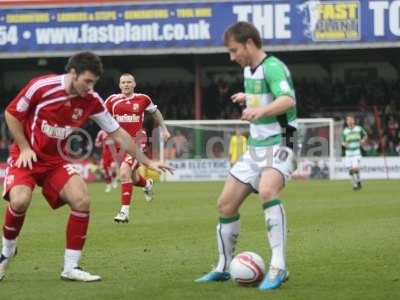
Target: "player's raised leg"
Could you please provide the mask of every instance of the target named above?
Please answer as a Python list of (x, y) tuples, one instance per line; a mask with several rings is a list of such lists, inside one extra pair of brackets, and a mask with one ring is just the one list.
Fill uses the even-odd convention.
[(202, 283), (217, 281), (224, 281), (230, 279), (229, 266), (234, 254), (235, 247), (240, 231), (240, 224), (239, 207), (247, 196), (252, 192), (252, 188), (247, 184), (241, 182), (229, 174), (226, 180), (223, 190), (218, 200), (218, 208), (220, 215), (219, 223), (216, 228), (216, 232), (219, 256), (217, 266), (210, 272), (195, 280), (195, 282)]
[(150, 178), (145, 180), (145, 183), (146, 181), (144, 188), (143, 186), (144, 197), (145, 195), (145, 200), (149, 202), (153, 200), (154, 198), (153, 184), (154, 185), (153, 179)]
[(132, 198), (133, 189), (132, 174), (132, 170), (130, 165), (126, 162), (122, 162), (120, 169), (121, 191), (120, 201), (121, 207), (119, 212), (113, 220), (117, 223), (125, 223), (129, 222), (130, 206)]
[(153, 200), (154, 196), (153, 187), (154, 182), (153, 181), (151, 178), (147, 179), (146, 179), (140, 174), (139, 173), (138, 169), (136, 169), (132, 177), (134, 181), (134, 185), (140, 187), (142, 187), (144, 193), (145, 199), (145, 200), (149, 202)]
[(267, 290), (279, 287), (288, 277), (285, 258), (286, 252), (286, 216), (282, 201), (277, 197), (284, 184), (284, 177), (277, 169), (267, 168), (262, 174), (259, 187), (259, 196), (261, 200), (265, 216), (268, 240), (272, 253), (269, 270), (259, 287), (260, 290)]
[(24, 222), (26, 212), (31, 202), (32, 192), (32, 188), (25, 185), (17, 185), (12, 187), (9, 191), (5, 190), (6, 199), (7, 197), (10, 203), (5, 212), (3, 227), (2, 248), (0, 258), (0, 282), (5, 277), (6, 271), (11, 259), (16, 253), (17, 238), (20, 232)]
[(60, 193), (60, 198), (64, 200), (70, 206), (71, 210), (66, 230), (66, 245), (64, 259), (64, 267), (60, 277), (65, 280), (89, 282), (97, 281), (101, 280), (101, 277), (97, 275), (93, 275), (83, 270), (78, 266), (86, 239), (89, 222), (90, 200), (86, 184), (81, 177), (77, 175), (73, 175), (68, 181), (62, 189)]

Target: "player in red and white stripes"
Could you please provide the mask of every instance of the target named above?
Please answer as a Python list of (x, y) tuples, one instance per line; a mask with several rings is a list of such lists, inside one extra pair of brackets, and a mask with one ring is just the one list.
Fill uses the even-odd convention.
[[(106, 107), (111, 114), (119, 124), (123, 128), (129, 133), (131, 137), (135, 139), (137, 144), (144, 148), (147, 140), (143, 127), (144, 113), (147, 112), (151, 114), (156, 122), (161, 128), (164, 141), (171, 137), (161, 113), (153, 103), (150, 97), (144, 94), (135, 93), (136, 82), (134, 76), (128, 73), (120, 75), (119, 86), (122, 93), (110, 95), (105, 103)], [(135, 185), (143, 188), (146, 200), (151, 201), (153, 197), (153, 190), (152, 192), (153, 183), (152, 179), (146, 179), (140, 175), (137, 171), (139, 167), (139, 161), (127, 154), (122, 160), (119, 171), (121, 183), (121, 195), (120, 199), (121, 207), (120, 211), (114, 219), (118, 223), (125, 223), (129, 221), (129, 211), (132, 197), (133, 187)]]

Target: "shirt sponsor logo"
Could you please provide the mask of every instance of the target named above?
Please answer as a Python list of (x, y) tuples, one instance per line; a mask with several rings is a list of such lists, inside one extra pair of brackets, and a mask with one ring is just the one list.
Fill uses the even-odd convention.
[(48, 136), (52, 138), (60, 139), (62, 140), (66, 138), (73, 132), (73, 128), (72, 128), (69, 126), (63, 127), (53, 126), (48, 124), (46, 120), (44, 120), (41, 125), (41, 131)]
[(116, 120), (120, 123), (133, 123), (138, 122), (140, 121), (140, 117), (138, 115), (134, 114), (130, 115), (125, 114), (123, 115), (115, 115)]

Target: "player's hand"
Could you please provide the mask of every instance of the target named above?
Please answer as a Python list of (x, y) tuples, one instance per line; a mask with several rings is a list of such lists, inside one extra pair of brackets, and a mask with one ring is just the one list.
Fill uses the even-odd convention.
[(26, 149), (21, 150), (18, 158), (16, 162), (16, 167), (21, 168), (29, 167), (29, 169), (32, 169), (33, 165), (33, 162), (37, 162), (37, 156), (35, 152), (30, 148), (26, 148)]
[(231, 96), (231, 99), (233, 103), (237, 103), (241, 105), (244, 105), (246, 100), (246, 94), (242, 92), (238, 92), (240, 93), (236, 93)]
[(171, 136), (171, 135), (166, 127), (165, 129), (164, 127), (162, 134), (162, 136), (165, 143)]
[(152, 161), (146, 166), (158, 172), (159, 173), (168, 171), (171, 174), (173, 174), (173, 172), (175, 169), (167, 164), (157, 161)]
[(241, 119), (243, 120), (252, 121), (259, 118), (263, 116), (263, 109), (261, 108), (245, 108), (247, 109), (243, 110)]

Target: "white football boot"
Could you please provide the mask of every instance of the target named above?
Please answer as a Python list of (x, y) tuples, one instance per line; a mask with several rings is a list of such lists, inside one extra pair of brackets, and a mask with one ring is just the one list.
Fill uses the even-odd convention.
[(88, 272), (85, 271), (78, 267), (68, 270), (63, 270), (60, 276), (63, 280), (75, 281), (88, 282), (92, 282), (101, 281), (101, 277), (98, 275), (93, 275)]
[(120, 211), (114, 219), (115, 222), (118, 223), (128, 223), (129, 221), (129, 217), (125, 212), (121, 211)]
[(15, 248), (13, 256), (7, 257), (2, 254), (0, 256), (0, 281), (4, 279), (7, 267), (11, 259), (16, 255), (17, 251)]
[(154, 183), (152, 179), (148, 179), (146, 183), (146, 187), (143, 188), (145, 199), (148, 202), (152, 201), (154, 197), (153, 187), (153, 183)]

